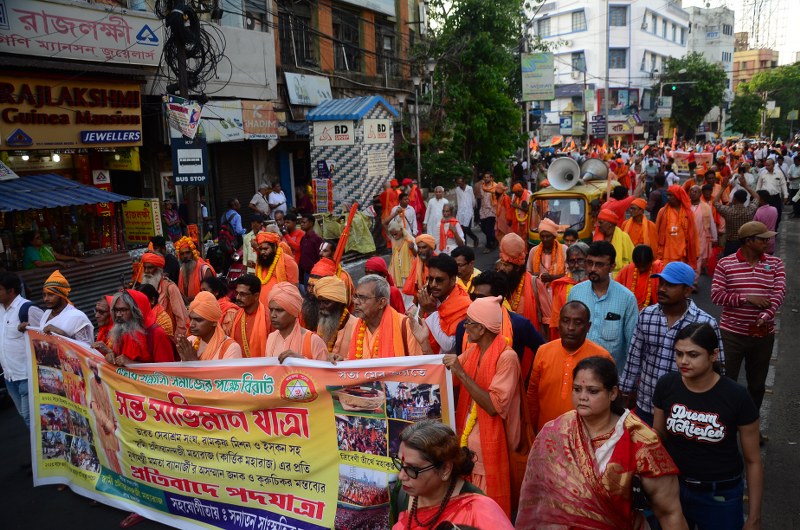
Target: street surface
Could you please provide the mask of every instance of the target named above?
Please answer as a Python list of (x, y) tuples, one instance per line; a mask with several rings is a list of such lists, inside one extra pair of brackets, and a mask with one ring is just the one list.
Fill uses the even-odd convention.
[[(800, 387), (800, 359), (791, 344), (800, 326), (800, 275), (794, 274), (800, 262), (800, 220), (790, 220), (787, 216), (781, 224), (777, 253), (787, 265), (787, 296), (779, 317), (773, 364), (767, 383), (768, 390), (762, 409), (762, 430), (770, 437), (763, 450), (766, 479), (762, 529), (767, 530), (783, 530), (800, 529), (800, 504), (796, 493), (800, 490)], [(29, 469), (23, 466), (30, 461), (29, 440), (21, 419), (8, 399), (0, 410), (0, 454), (4, 455), (4, 465), (0, 467), (0, 496), (3, 500), (3, 530), (36, 529), (56, 526), (61, 530), (114, 529), (127, 514), (119, 510), (103, 505), (92, 506), (89, 500), (67, 490), (58, 492), (55, 486), (33, 488)], [(718, 317), (721, 311), (710, 302), (710, 278), (703, 276), (700, 282), (700, 292), (693, 298), (701, 308)], [(497, 257), (497, 250), (487, 255), (477, 250), (477, 267), (482, 270), (491, 270)], [(345, 266), (356, 282), (363, 274), (363, 260)], [(145, 521), (134, 527), (138, 530), (147, 530), (168, 527), (151, 521)]]

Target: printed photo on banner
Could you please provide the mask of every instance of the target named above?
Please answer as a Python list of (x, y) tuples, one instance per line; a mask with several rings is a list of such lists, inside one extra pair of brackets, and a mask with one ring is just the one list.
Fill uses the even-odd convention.
[(383, 383), (379, 381), (375, 381), (367, 384), (343, 387), (333, 386), (327, 388), (333, 398), (334, 410), (335, 414), (345, 414), (353, 412), (357, 412), (364, 415), (371, 415), (374, 417), (385, 417), (386, 396)]
[(387, 431), (386, 420), (366, 417), (336, 415), (338, 448), (342, 451), (350, 451), (374, 455), (387, 456)]
[(63, 375), (61, 370), (45, 366), (40, 366), (38, 369), (39, 391), (44, 393), (62, 396), (66, 397)]
[(48, 431), (42, 433), (42, 456), (45, 461), (57, 459), (60, 460), (65, 460), (67, 452), (67, 435), (62, 432), (54, 432)]
[(339, 502), (336, 517), (336, 528), (348, 529), (353, 528), (368, 528), (373, 529), (388, 528), (388, 513), (389, 491), (386, 485), (391, 481), (387, 473), (352, 465), (340, 465), (340, 474), (338, 496)]

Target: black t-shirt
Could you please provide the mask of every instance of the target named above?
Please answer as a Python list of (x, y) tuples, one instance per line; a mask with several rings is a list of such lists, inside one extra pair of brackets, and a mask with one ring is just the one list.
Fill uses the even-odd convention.
[(706, 481), (730, 480), (743, 472), (743, 463), (737, 441), (738, 427), (750, 424), (759, 418), (758, 411), (746, 389), (731, 379), (723, 376), (710, 390), (698, 394), (686, 388), (679, 372), (673, 372), (663, 376), (657, 383), (653, 397), (654, 406), (664, 411), (668, 436), (664, 444), (684, 477)]

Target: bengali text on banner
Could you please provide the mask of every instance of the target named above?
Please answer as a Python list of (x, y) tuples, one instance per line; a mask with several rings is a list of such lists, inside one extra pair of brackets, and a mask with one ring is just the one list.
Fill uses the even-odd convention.
[(295, 359), (278, 366), (273, 359), (155, 364), (118, 367), (106, 363), (98, 353), (67, 339), (29, 330), (31, 403), (32, 421), (31, 436), (35, 485), (66, 484), (82, 495), (178, 528), (291, 529), (350, 528), (355, 520), (369, 528), (388, 528), (388, 490), (398, 477), (389, 457), (398, 451), (400, 431), (413, 422), (433, 417), (453, 426), (454, 407), (451, 376), (437, 356), (405, 357), (333, 364)]

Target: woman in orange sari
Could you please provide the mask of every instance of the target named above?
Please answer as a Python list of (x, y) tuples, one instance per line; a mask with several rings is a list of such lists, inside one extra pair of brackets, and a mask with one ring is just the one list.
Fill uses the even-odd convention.
[(496, 502), (482, 493), (480, 489), (464, 480), (474, 468), (473, 453), (468, 449), (460, 446), (458, 438), (451, 428), (435, 420), (424, 420), (408, 426), (401, 434), (398, 453), (392, 456), (393, 463), (398, 471), (398, 479), (390, 497), (390, 520), (393, 524), (393, 530), (405, 530), (437, 528), (439, 524), (447, 522), (497, 530), (511, 530), (513, 526)]
[(666, 530), (688, 530), (680, 505), (677, 476), (678, 470), (655, 432), (629, 411), (614, 405), (619, 393), (616, 369), (612, 361), (598, 357), (589, 357), (579, 362), (573, 372), (572, 400), (577, 410), (568, 412), (546, 424), (535, 440), (530, 453), (521, 493), (516, 529), (571, 528), (590, 528), (598, 530), (641, 530), (648, 527), (642, 513), (634, 508), (633, 478), (639, 476), (662, 528)]

